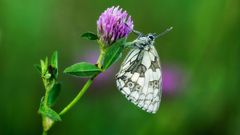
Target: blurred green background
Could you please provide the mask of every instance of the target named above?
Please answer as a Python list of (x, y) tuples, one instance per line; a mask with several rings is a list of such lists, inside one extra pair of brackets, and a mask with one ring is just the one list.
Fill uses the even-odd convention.
[[(240, 0), (162, 0), (132, 1), (128, 0), (114, 1), (105, 0), (99, 1), (90, 0), (86, 1), (79, 0), (0, 0), (0, 101), (1, 105), (0, 112), (0, 135), (41, 134), (41, 117), (37, 113), (40, 100), (44, 93), (44, 89), (38, 72), (34, 69), (33, 65), (39, 63), (39, 59), (50, 55), (55, 50), (59, 51), (60, 71), (72, 64), (83, 60), (96, 61), (98, 50), (96, 43), (80, 38), (81, 34), (87, 31), (96, 32), (96, 21), (101, 13), (108, 7), (115, 5), (119, 5), (131, 15), (134, 21), (135, 29), (144, 32), (155, 32), (159, 33), (170, 26), (175, 27), (173, 31), (156, 41), (156, 47), (160, 55), (163, 68), (163, 96), (160, 109), (157, 114), (153, 115), (144, 112), (136, 107), (124, 98), (117, 89), (113, 78), (120, 65), (120, 61), (107, 73), (96, 80), (94, 84), (75, 107), (63, 117), (63, 121), (55, 125), (48, 134), (55, 135), (77, 135), (81, 134), (92, 135), (134, 135), (156, 134), (167, 135), (218, 135), (222, 134), (239, 135), (240, 131), (239, 83), (240, 77), (239, 71), (240, 67), (239, 61), (240, 41)], [(55, 109), (59, 111), (71, 101), (83, 84), (84, 80), (66, 75), (61, 73), (59, 79), (64, 85)], [(135, 36), (131, 35), (129, 40), (134, 40)]]

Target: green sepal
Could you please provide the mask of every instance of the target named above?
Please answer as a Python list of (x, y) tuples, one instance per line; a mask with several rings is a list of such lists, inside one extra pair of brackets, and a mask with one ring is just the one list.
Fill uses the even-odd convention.
[(103, 71), (97, 67), (97, 66), (90, 63), (85, 62), (81, 62), (76, 64), (75, 64), (68, 67), (64, 70), (64, 74), (65, 73), (76, 76), (84, 78), (87, 78), (92, 77), (97, 74)]
[(98, 38), (97, 34), (91, 32), (87, 32), (81, 35), (81, 37), (87, 38), (89, 40), (97, 40)]

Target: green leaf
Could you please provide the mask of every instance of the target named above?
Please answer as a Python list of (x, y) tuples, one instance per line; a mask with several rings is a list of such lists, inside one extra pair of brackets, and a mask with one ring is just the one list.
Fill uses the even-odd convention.
[(56, 51), (52, 54), (51, 59), (51, 66), (57, 69), (58, 69), (58, 52)]
[(117, 41), (108, 49), (104, 58), (103, 67), (104, 70), (108, 69), (112, 64), (113, 64), (121, 57), (123, 49), (124, 49), (124, 43), (127, 41), (125, 40), (127, 39), (123, 38)]
[(48, 63), (48, 57), (46, 57), (45, 60), (45, 64), (47, 67)]
[(45, 74), (46, 70), (46, 68), (44, 60), (41, 59), (40, 61), (41, 67), (42, 76)]
[(91, 32), (87, 32), (81, 35), (81, 37), (87, 38), (89, 40), (97, 40), (98, 38), (98, 36), (94, 33)]
[(61, 121), (61, 116), (60, 118), (59, 114), (49, 107), (45, 105), (41, 102), (40, 107), (38, 111), (39, 113), (47, 117), (48, 117), (54, 121)]
[(52, 75), (50, 76), (56, 79), (58, 75), (58, 52), (56, 51), (52, 54), (51, 58), (50, 65), (48, 65), (48, 72)]
[(40, 60), (41, 67), (42, 75), (43, 76), (45, 76), (46, 72), (47, 74), (48, 68), (48, 56), (47, 58), (46, 56), (45, 61), (44, 60)]
[(100, 69), (95, 65), (85, 62), (81, 62), (76, 64), (69, 66), (71, 67), (67, 67), (64, 71), (64, 73), (70, 74), (73, 75), (84, 78), (89, 77), (91, 77), (97, 74), (98, 72), (99, 74), (102, 70)]
[(41, 66), (38, 64), (34, 64), (34, 66), (41, 75)]
[(56, 100), (59, 95), (61, 88), (61, 84), (60, 83), (56, 83), (49, 92), (48, 95), (48, 104), (50, 107), (54, 105), (56, 101)]

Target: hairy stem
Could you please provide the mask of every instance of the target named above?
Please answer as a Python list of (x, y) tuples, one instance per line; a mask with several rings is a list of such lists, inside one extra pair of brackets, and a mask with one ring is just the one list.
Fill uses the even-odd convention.
[(102, 62), (105, 55), (105, 50), (101, 49), (100, 50), (100, 55), (97, 61), (97, 65), (99, 69), (100, 68), (102, 67)]
[(106, 49), (103, 43), (99, 40), (96, 42), (98, 42), (100, 49), (100, 54), (98, 60), (97, 59), (97, 64), (98, 68), (101, 68), (102, 66), (102, 62), (105, 55)]

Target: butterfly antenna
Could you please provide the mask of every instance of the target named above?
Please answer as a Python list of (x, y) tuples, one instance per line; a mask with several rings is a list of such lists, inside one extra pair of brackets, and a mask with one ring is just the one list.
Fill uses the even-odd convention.
[(167, 29), (166, 30), (155, 37), (156, 38), (160, 37), (166, 34), (172, 30), (174, 28), (172, 27), (171, 27)]
[(144, 34), (141, 33), (141, 32), (134, 30), (132, 32), (137, 35), (139, 36)]
[[(139, 36), (144, 35), (142, 33), (133, 29), (132, 28), (132, 32), (136, 35)], [(129, 25), (126, 23), (125, 24), (126, 26), (131, 29)]]

